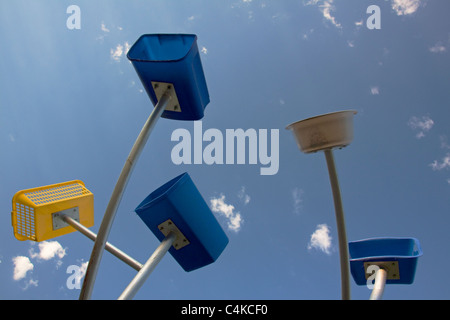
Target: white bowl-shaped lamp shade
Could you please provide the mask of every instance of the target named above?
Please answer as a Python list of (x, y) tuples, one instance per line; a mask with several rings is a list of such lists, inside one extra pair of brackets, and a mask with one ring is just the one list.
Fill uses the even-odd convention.
[(292, 123), (285, 128), (293, 131), (297, 144), (301, 151), (305, 153), (311, 153), (323, 150), (335, 148), (342, 148), (350, 144), (353, 139), (353, 117), (357, 112), (352, 110), (348, 110), (321, 115)]

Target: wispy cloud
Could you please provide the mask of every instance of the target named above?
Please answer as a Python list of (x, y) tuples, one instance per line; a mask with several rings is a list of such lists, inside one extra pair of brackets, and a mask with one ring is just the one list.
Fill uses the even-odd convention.
[(240, 213), (236, 211), (234, 206), (226, 203), (225, 201), (225, 197), (222, 193), (219, 198), (210, 198), (211, 209), (213, 212), (218, 213), (223, 216), (227, 219), (227, 225), (229, 230), (236, 232), (240, 231), (243, 220)]
[(378, 95), (380, 94), (380, 90), (378, 86), (372, 86), (370, 90), (372, 95)]
[(104, 32), (109, 32), (111, 31), (107, 28), (106, 27), (106, 26), (102, 21), (101, 26), (101, 30)]
[(246, 187), (244, 186), (242, 186), (241, 189), (238, 194), (238, 198), (246, 205), (249, 203), (250, 203), (251, 198), (250, 197), (246, 192)]
[(334, 0), (310, 0), (304, 4), (307, 5), (317, 5), (322, 13), (323, 17), (328, 21), (338, 28), (342, 28), (341, 24), (337, 22), (336, 18), (333, 15), (334, 10), (335, 12), (335, 8), (333, 4)]
[(330, 256), (331, 252), (332, 239), (330, 235), (330, 231), (329, 227), (325, 224), (319, 224), (314, 232), (311, 236), (310, 241), (308, 245), (308, 250), (316, 249), (321, 251)]
[(412, 14), (416, 12), (420, 6), (421, 2), (421, 0), (392, 0), (392, 8), (396, 13), (398, 15), (408, 15)]
[(429, 48), (429, 51), (433, 53), (443, 53), (447, 51), (446, 45), (445, 47), (442, 43), (438, 43), (433, 46)]
[(118, 44), (116, 47), (111, 49), (110, 52), (111, 59), (117, 62), (120, 62), (122, 56), (126, 55), (131, 47), (128, 42), (126, 42), (122, 45), (123, 44)]
[(303, 199), (304, 191), (302, 191), (304, 190), (297, 187), (292, 190), (292, 197), (293, 203), (294, 213), (298, 214), (301, 212)]
[(428, 116), (424, 116), (420, 118), (419, 118), (415, 116), (412, 116), (408, 122), (408, 126), (412, 129), (418, 131), (418, 132), (415, 137), (419, 139), (425, 137), (425, 133), (426, 133), (431, 130), (434, 125), (434, 121), (429, 117)]
[(445, 157), (440, 161), (435, 160), (434, 162), (430, 164), (430, 167), (435, 171), (439, 171), (445, 169), (450, 169), (450, 153), (447, 153)]
[(448, 144), (448, 140), (446, 135), (442, 135), (440, 136), (441, 148), (444, 149), (450, 149), (450, 145)]
[(82, 262), (80, 266), (79, 267), (79, 272), (77, 272), (74, 280), (76, 281), (74, 282), (80, 284), (82, 280), (86, 273), (89, 262), (90, 261), (85, 261), (87, 262)]

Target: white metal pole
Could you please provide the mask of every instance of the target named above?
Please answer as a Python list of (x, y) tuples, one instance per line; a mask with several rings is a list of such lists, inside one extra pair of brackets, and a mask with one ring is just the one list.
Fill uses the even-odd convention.
[(136, 162), (144, 147), (152, 130), (162, 114), (171, 98), (170, 92), (174, 89), (172, 88), (164, 93), (147, 120), (132, 148), (119, 177), (105, 212), (90, 258), (79, 299), (90, 299), (92, 294), (94, 284), (98, 271), (103, 252), (115, 217), (116, 212), (131, 174)]
[[(143, 265), (119, 249), (108, 242), (106, 242), (105, 249), (121, 260), (126, 263), (133, 268), (139, 272), (143, 266)], [(60, 215), (61, 219), (70, 225), (78, 231), (90, 239), (94, 241), (96, 240), (97, 236), (96, 234), (75, 220), (70, 217), (66, 215)]]
[(118, 300), (128, 300), (132, 299), (145, 282), (151, 273), (167, 252), (169, 250), (176, 238), (176, 233), (170, 232), (147, 261), (142, 268), (119, 297)]
[(350, 300), (350, 281), (349, 258), (348, 247), (345, 223), (344, 214), (340, 190), (333, 154), (331, 149), (324, 150), (327, 163), (334, 202), (338, 235), (339, 243), (341, 278), (341, 290), (342, 300)]
[(377, 271), (375, 278), (375, 281), (370, 298), (370, 300), (381, 300), (384, 290), (386, 284), (387, 276), (387, 271), (381, 268)]

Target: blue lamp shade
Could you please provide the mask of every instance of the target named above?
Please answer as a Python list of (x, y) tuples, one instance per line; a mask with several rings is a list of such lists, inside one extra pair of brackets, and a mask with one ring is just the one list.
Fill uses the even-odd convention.
[(366, 285), (368, 273), (366, 275), (365, 263), (387, 265), (396, 265), (396, 270), (393, 278), (388, 278), (385, 284), (413, 284), (418, 259), (423, 253), (419, 241), (414, 238), (373, 238), (369, 239), (349, 242), (350, 265), (351, 273), (357, 285)]
[(168, 119), (183, 120), (198, 120), (203, 117), (205, 108), (209, 102), (209, 95), (203, 70), (197, 43), (197, 36), (192, 34), (147, 34), (141, 36), (130, 49), (127, 56), (132, 63), (153, 104), (156, 105), (158, 101), (158, 90), (161, 90), (161, 85), (173, 85), (176, 93), (177, 104), (170, 110), (166, 109), (161, 116)]
[(168, 182), (150, 194), (135, 210), (138, 215), (161, 242), (166, 237), (161, 230), (161, 225), (168, 221), (174, 224), (188, 241), (189, 244), (179, 249), (172, 246), (169, 252), (181, 266), (186, 271), (191, 271), (207, 265), (217, 260), (220, 255), (228, 244), (228, 238), (196, 187), (188, 174), (184, 173)]

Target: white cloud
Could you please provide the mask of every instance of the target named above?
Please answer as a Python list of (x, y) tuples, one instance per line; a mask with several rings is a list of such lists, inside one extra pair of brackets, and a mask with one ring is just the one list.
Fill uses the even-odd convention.
[(106, 26), (102, 21), (101, 26), (101, 30), (105, 32), (109, 32), (111, 31), (107, 28), (106, 27)]
[(322, 13), (324, 18), (330, 22), (335, 26), (338, 28), (342, 27), (340, 23), (337, 22), (335, 17), (331, 14), (335, 9), (334, 5), (333, 4), (334, 0), (310, 0), (304, 5), (318, 5), (319, 8)]
[(31, 262), (29, 258), (24, 256), (17, 256), (12, 259), (14, 264), (14, 272), (13, 279), (17, 281), (22, 279), (26, 277), (27, 272), (33, 270), (34, 266)]
[(399, 16), (402, 15), (409, 15), (415, 13), (418, 9), (421, 3), (421, 0), (392, 0), (392, 8)]
[[(60, 243), (56, 241), (44, 241), (39, 243), (38, 247), (39, 249), (38, 253), (34, 252), (34, 248), (31, 247), (29, 251), (29, 257), (23, 256), (17, 256), (12, 259), (14, 264), (14, 272), (13, 279), (17, 281), (25, 278), (28, 272), (34, 269), (34, 264), (30, 260), (30, 258), (39, 260), (43, 260), (47, 261), (52, 259), (56, 259), (56, 268), (62, 265), (62, 259), (66, 254), (66, 250), (62, 247)], [(29, 279), (27, 280), (23, 289), (24, 290), (28, 289), (31, 286), (38, 286), (38, 280)], [(35, 246), (34, 242), (32, 246)]]
[(246, 193), (246, 189), (245, 186), (242, 186), (241, 189), (238, 194), (238, 198), (243, 201), (246, 206), (250, 201), (251, 200), (250, 196)]
[(227, 220), (228, 229), (232, 231), (236, 232), (240, 231), (241, 225), (243, 222), (243, 220), (240, 213), (235, 211), (235, 206), (231, 205), (225, 203), (225, 197), (223, 194), (218, 198), (211, 198), (210, 201), (212, 211), (220, 214), (226, 218)]
[(114, 49), (113, 47), (110, 51), (110, 55), (113, 60), (119, 62), (121, 59), (121, 57), (127, 54), (130, 48), (130, 46), (128, 42), (125, 42), (124, 45), (120, 44), (118, 44)]
[(450, 149), (450, 146), (447, 141), (447, 137), (446, 135), (442, 135), (440, 136), (441, 148), (444, 149)]
[(329, 1), (325, 1), (323, 5), (321, 6), (320, 7), (323, 14), (324, 18), (331, 22), (332, 24), (339, 28), (341, 28), (341, 24), (337, 22), (334, 16), (331, 15), (332, 11), (334, 11), (334, 6), (332, 5), (333, 1), (331, 0)]
[(304, 191), (301, 189), (296, 187), (296, 188), (293, 189), (292, 194), (293, 203), (294, 211), (297, 214), (299, 214), (302, 208), (303, 197)]
[(428, 116), (424, 116), (420, 118), (414, 116), (408, 121), (408, 125), (414, 130), (418, 130), (419, 132), (415, 136), (419, 139), (424, 137), (426, 132), (430, 131), (434, 125), (434, 121), (430, 118)]
[(85, 275), (86, 273), (89, 262), (90, 261), (85, 261), (87, 262), (82, 262), (79, 268), (79, 272), (77, 272), (74, 281), (75, 279), (75, 283), (81, 283), (81, 281)]
[(371, 94), (374, 95), (379, 95), (380, 93), (379, 87), (375, 86), (373, 87), (371, 87)]
[(435, 171), (439, 171), (445, 169), (450, 169), (450, 153), (447, 153), (445, 157), (443, 158), (441, 162), (440, 162), (436, 160), (432, 163), (430, 164), (431, 168)]
[(432, 47), (429, 48), (429, 51), (433, 53), (443, 53), (447, 51), (447, 48), (443, 45), (440, 43), (438, 43)]
[(331, 254), (330, 248), (331, 250), (331, 245), (332, 239), (330, 235), (330, 231), (328, 226), (325, 224), (319, 224), (314, 232), (311, 236), (310, 243), (309, 241), (308, 248), (309, 250), (314, 249), (312, 248), (317, 249), (329, 255), (330, 254)]
[(312, 35), (314, 33), (314, 29), (312, 28), (307, 31), (308, 32), (303, 33), (302, 37), (304, 40), (308, 40), (311, 34)]
[(30, 249), (30, 257), (33, 258), (37, 258), (43, 260), (49, 260), (54, 258), (57, 257), (61, 260), (66, 254), (65, 250), (58, 241), (44, 241), (39, 243), (39, 253), (35, 253), (33, 249)]
[(115, 49), (112, 49), (110, 50), (111, 58), (116, 61), (120, 61), (120, 59), (123, 53), (123, 47), (120, 43), (119, 45), (117, 45)]

